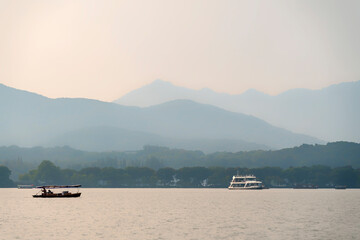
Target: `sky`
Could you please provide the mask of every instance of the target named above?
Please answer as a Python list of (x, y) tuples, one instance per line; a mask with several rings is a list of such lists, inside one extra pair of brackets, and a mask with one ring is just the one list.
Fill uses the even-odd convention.
[(52, 1), (44, 0), (0, 0), (0, 83), (16, 88), (38, 93), (52, 98), (63, 97), (81, 97), (112, 101), (131, 91), (158, 79), (171, 82), (176, 85), (194, 89), (209, 88), (219, 92), (239, 94), (251, 88), (274, 95), (292, 88), (319, 89), (336, 83), (360, 80), (360, 1), (308, 0), (271, 0), (267, 1), (245, 0), (131, 0), (127, 1), (97, 0)]

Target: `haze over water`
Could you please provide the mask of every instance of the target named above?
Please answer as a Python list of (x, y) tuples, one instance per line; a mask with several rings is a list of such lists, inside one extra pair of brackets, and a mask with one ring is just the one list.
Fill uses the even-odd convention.
[(275, 189), (256, 191), (230, 191), (226, 189), (82, 189), (83, 195), (77, 199), (35, 199), (31, 196), (37, 190), (0, 189), (0, 236), (0, 240), (11, 239), (358, 239), (360, 232), (358, 220), (360, 219), (360, 191), (353, 189), (342, 190), (326, 189), (309, 190)]

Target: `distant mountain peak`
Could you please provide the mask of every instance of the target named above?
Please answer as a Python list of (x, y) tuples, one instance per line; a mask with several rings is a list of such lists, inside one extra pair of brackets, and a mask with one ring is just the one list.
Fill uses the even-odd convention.
[(321, 91), (319, 90), (314, 90), (302, 88), (293, 88), (295, 89), (291, 89), (283, 92), (277, 95), (278, 96), (287, 96), (289, 95), (296, 96), (313, 92), (314, 91)]
[(4, 84), (0, 83), (0, 92), (1, 94), (5, 94), (9, 97), (11, 95), (15, 95), (19, 96), (20, 95), (24, 97), (27, 96), (33, 96), (39, 98), (39, 99), (42, 98), (51, 99), (47, 97), (40, 94), (24, 90), (11, 87), (8, 86)]
[(255, 96), (263, 95), (267, 95), (267, 94), (257, 90), (253, 88), (251, 88), (247, 90), (243, 93), (241, 95), (247, 96), (251, 95), (250, 96), (256, 95)]
[(186, 107), (192, 107), (203, 106), (203, 107), (207, 106), (211, 106), (213, 108), (217, 108), (214, 106), (210, 105), (196, 102), (192, 100), (188, 99), (175, 99), (161, 104), (152, 106), (153, 107), (160, 107), (164, 106), (179, 107), (179, 106)]
[(215, 91), (211, 89), (206, 87), (207, 88), (203, 88), (199, 91), (204, 92), (211, 93), (215, 93)]
[(174, 86), (173, 83), (169, 82), (170, 81), (165, 81), (161, 79), (157, 79), (155, 80), (149, 84), (147, 85), (153, 85), (168, 86)]

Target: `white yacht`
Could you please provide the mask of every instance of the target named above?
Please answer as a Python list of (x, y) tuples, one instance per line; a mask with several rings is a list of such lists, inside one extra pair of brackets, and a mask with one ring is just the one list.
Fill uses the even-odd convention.
[(234, 176), (233, 177), (231, 183), (230, 181), (230, 186), (227, 188), (230, 190), (256, 190), (263, 189), (264, 187), (261, 181), (258, 181), (254, 175), (236, 175)]

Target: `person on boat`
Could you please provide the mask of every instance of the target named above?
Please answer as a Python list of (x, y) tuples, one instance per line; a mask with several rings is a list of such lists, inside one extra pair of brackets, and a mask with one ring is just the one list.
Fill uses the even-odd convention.
[(46, 189), (44, 188), (42, 189), (43, 195), (46, 195)]
[(49, 188), (48, 193), (49, 194), (53, 194), (53, 193)]

